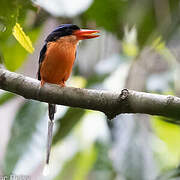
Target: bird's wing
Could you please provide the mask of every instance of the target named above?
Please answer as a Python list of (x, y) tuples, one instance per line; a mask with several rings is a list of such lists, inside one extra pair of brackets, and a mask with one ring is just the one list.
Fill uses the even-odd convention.
[(38, 80), (41, 80), (40, 71), (41, 65), (44, 59), (47, 48), (47, 44), (45, 44), (41, 50), (40, 52), (39, 61), (39, 66), (37, 76), (38, 76)]

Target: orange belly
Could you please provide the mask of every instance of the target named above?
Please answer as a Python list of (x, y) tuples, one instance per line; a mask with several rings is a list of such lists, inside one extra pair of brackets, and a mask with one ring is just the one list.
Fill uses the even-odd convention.
[(41, 80), (42, 85), (46, 82), (55, 84), (59, 84), (62, 86), (66, 85), (65, 84), (65, 82), (69, 77), (71, 73), (73, 64), (74, 64), (76, 48), (76, 45), (75, 45), (68, 43), (64, 43), (52, 42), (48, 44), (48, 47), (45, 56), (45, 58), (42, 63), (41, 66), (40, 70)]

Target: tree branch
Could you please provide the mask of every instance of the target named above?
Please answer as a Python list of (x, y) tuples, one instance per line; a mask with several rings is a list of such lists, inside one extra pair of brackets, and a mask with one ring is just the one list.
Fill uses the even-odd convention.
[(23, 76), (23, 75), (8, 71), (0, 67), (0, 89), (15, 93), (28, 99), (32, 99), (44, 102), (75, 107), (100, 111), (105, 113), (110, 119), (121, 113), (140, 113), (154, 115), (160, 115), (170, 117), (180, 117), (180, 98), (173, 96), (160, 95), (134, 91), (125, 89), (120, 92), (111, 92), (99, 90), (82, 89), (78, 88), (68, 87), (59, 87), (61, 86), (46, 83), (43, 87), (40, 87), (40, 83), (38, 80)]

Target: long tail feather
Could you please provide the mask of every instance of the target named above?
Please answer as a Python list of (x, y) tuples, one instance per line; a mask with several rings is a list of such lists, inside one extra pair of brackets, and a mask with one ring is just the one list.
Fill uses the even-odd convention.
[(48, 104), (49, 115), (49, 119), (50, 119), (48, 123), (48, 131), (47, 146), (47, 151), (46, 164), (49, 164), (50, 153), (51, 149), (52, 139), (53, 131), (54, 119), (54, 115), (56, 111), (56, 105), (54, 104)]
[(52, 121), (54, 120), (54, 115), (56, 112), (56, 105), (54, 104), (48, 104), (49, 115), (49, 119)]

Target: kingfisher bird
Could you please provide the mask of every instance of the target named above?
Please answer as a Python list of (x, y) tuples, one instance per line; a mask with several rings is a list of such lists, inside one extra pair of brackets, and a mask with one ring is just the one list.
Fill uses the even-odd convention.
[[(59, 26), (49, 34), (45, 40), (45, 43), (43, 47), (40, 52), (39, 63), (38, 74), (38, 78), (41, 82), (41, 86), (43, 86), (45, 82), (46, 83), (50, 83), (59, 85), (64, 88), (66, 82), (70, 75), (71, 74), (73, 65), (76, 57), (76, 53), (78, 42), (81, 40), (89, 39), (98, 37), (99, 35), (99, 31), (97, 30), (92, 30), (80, 29), (77, 25), (71, 24), (64, 24)], [(52, 140), (52, 135), (54, 120), (54, 115), (56, 110), (55, 106), (57, 106), (54, 104), (48, 104), (49, 116), (48, 130), (47, 151), (46, 164), (49, 164), (49, 159)]]

